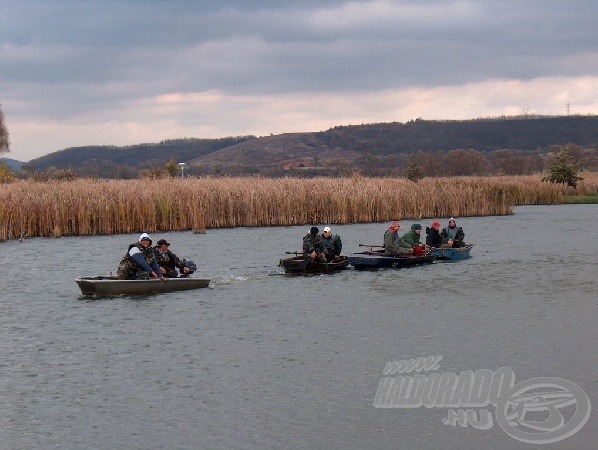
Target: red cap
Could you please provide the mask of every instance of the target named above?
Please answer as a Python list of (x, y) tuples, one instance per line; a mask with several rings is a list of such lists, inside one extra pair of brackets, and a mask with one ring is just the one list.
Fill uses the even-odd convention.
[(432, 227), (440, 226), (440, 222), (439, 221), (435, 221), (432, 223)]

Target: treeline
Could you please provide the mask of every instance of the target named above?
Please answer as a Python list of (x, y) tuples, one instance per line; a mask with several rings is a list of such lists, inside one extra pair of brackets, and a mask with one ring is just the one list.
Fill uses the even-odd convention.
[(262, 167), (242, 164), (218, 164), (194, 166), (190, 168), (189, 174), (196, 176), (248, 176), (259, 175), (267, 177), (278, 177), (293, 176), (307, 178), (326, 176), (343, 177), (356, 173), (370, 177), (404, 177), (410, 164), (414, 161), (424, 177), (464, 176), (481, 175), (527, 175), (546, 172), (553, 163), (562, 149), (566, 149), (580, 171), (598, 171), (598, 147), (590, 148), (569, 144), (564, 146), (553, 146), (545, 153), (501, 149), (489, 152), (484, 152), (472, 149), (457, 149), (446, 151), (420, 151), (410, 154), (378, 155), (367, 151), (358, 159), (345, 158), (341, 157), (325, 160), (314, 158), (307, 158), (302, 161), (284, 165), (276, 164)]
[(323, 137), (332, 145), (353, 146), (366, 145), (368, 149), (376, 149), (376, 153), (383, 154), (423, 152), (464, 148), (471, 148), (484, 152), (502, 149), (515, 149), (529, 151), (537, 151), (546, 150), (549, 146), (570, 143), (582, 146), (598, 144), (598, 116), (522, 116), (510, 117), (504, 117), (469, 120), (428, 120), (418, 119), (403, 123), (386, 123), (343, 126), (337, 126), (323, 133)]
[(516, 150), (497, 150), (490, 152), (483, 152), (471, 149), (457, 149), (448, 151), (426, 152), (421, 151), (410, 155), (379, 156), (371, 155), (364, 161), (362, 174), (370, 176), (398, 176), (405, 173), (409, 164), (414, 161), (421, 171), (422, 176), (433, 177), (454, 176), (489, 175), (528, 175), (547, 171), (563, 148), (567, 149), (569, 153), (579, 170), (592, 171), (598, 171), (598, 148), (584, 148), (570, 144), (562, 147), (558, 146), (551, 147), (548, 153), (533, 153)]
[[(185, 167), (184, 176), (259, 176), (276, 178), (289, 177), (311, 178), (324, 176), (341, 177), (357, 174), (370, 177), (408, 177), (409, 166), (415, 164), (422, 177), (470, 176), (475, 175), (528, 175), (536, 173), (546, 173), (557, 157), (561, 150), (566, 149), (579, 171), (598, 171), (598, 148), (581, 147), (571, 144), (562, 147), (552, 146), (547, 153), (527, 152), (515, 150), (499, 150), (486, 152), (470, 149), (458, 149), (447, 151), (425, 152), (421, 151), (412, 154), (378, 155), (367, 152), (357, 159), (339, 157), (325, 161), (306, 158), (304, 162), (284, 165), (276, 164), (261, 166), (234, 163), (230, 164), (190, 165)], [(37, 181), (60, 180), (71, 180), (79, 178), (128, 179), (144, 178), (155, 179), (181, 176), (175, 158), (165, 163), (139, 167), (96, 160), (84, 163), (76, 169), (69, 167), (65, 169), (51, 166), (43, 170), (29, 170), (25, 167), (14, 171), (15, 178), (30, 179)]]

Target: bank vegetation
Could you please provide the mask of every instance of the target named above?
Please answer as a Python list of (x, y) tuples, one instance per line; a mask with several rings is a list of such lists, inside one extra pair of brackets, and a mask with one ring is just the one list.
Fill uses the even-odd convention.
[(541, 182), (542, 175), (521, 176), (429, 178), (414, 182), (401, 178), (368, 178), (358, 175), (342, 178), (266, 178), (254, 177), (118, 180), (79, 179), (46, 181), (18, 180), (0, 185), (0, 240), (17, 239), (24, 237), (117, 234), (122, 233), (193, 230), (200, 232), (211, 228), (252, 226), (282, 226), (306, 224), (331, 224), (377, 222), (400, 218), (411, 219), (498, 215), (512, 214), (513, 205), (532, 204), (554, 204), (562, 202), (565, 195), (584, 195), (598, 192), (598, 173), (584, 173), (584, 178), (575, 189)]

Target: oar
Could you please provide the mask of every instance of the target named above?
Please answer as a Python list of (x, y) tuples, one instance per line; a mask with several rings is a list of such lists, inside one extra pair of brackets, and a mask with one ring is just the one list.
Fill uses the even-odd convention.
[(233, 267), (229, 268), (230, 270), (245, 269), (252, 269), (259, 268), (272, 267), (272, 265), (262, 265), (260, 266), (256, 266), (238, 267)]
[(284, 253), (288, 254), (301, 255), (303, 255), (303, 252), (296, 252), (298, 251), (292, 252), (287, 251)]
[(364, 244), (358, 244), (358, 246), (363, 247), (367, 247), (371, 248), (375, 247), (380, 248), (384, 248), (384, 246), (382, 245), (365, 244)]

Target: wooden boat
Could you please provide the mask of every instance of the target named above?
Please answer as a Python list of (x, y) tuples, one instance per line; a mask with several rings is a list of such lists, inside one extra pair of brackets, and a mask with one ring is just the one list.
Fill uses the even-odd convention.
[(91, 276), (87, 277), (80, 277), (75, 280), (84, 295), (108, 296), (123, 295), (145, 295), (157, 293), (171, 292), (189, 290), (208, 287), (210, 280), (197, 278), (170, 278), (166, 281), (162, 281), (158, 279), (140, 280), (127, 280), (109, 276)]
[(473, 244), (468, 244), (463, 247), (457, 248), (434, 248), (433, 251), (435, 255), (437, 260), (452, 261), (457, 261), (465, 259), (470, 258), (470, 254)]
[(279, 264), (284, 270), (286, 274), (310, 274), (329, 273), (339, 271), (347, 268), (349, 263), (347, 256), (340, 256), (334, 259), (333, 261), (325, 263), (321, 262), (315, 262), (304, 258), (302, 255), (293, 257), (281, 259)]
[(431, 250), (420, 256), (402, 256), (386, 255), (383, 250), (378, 250), (374, 251), (370, 250), (364, 252), (354, 253), (349, 256), (349, 262), (355, 269), (362, 270), (373, 270), (383, 268), (400, 268), (416, 266), (424, 264), (429, 264), (433, 262), (435, 258), (433, 251)]

